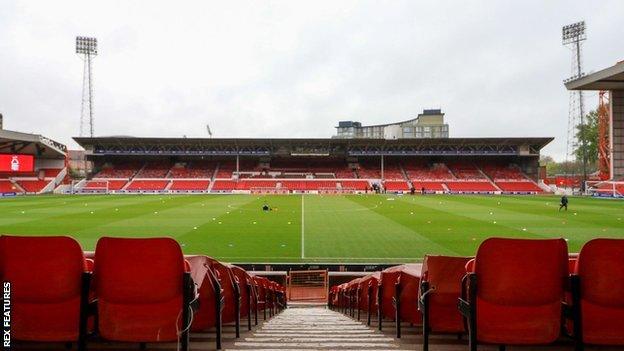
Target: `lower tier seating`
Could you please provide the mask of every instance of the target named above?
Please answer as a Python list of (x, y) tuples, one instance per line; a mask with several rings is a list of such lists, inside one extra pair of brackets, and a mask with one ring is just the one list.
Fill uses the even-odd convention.
[(207, 190), (210, 184), (210, 180), (173, 180), (169, 190), (176, 191), (194, 191)]
[(31, 193), (37, 193), (41, 191), (44, 187), (48, 185), (50, 181), (46, 180), (17, 180), (17, 182), (26, 192)]
[(445, 182), (445, 183), (451, 192), (491, 192), (498, 191), (495, 186), (491, 183), (486, 181), (480, 182), (475, 181), (455, 182), (449, 182)]
[(387, 191), (407, 191), (411, 190), (409, 184), (405, 181), (386, 181), (385, 180), (384, 185)]
[(125, 186), (128, 181), (124, 179), (122, 180), (93, 180), (87, 181), (83, 189), (86, 190), (104, 189), (113, 190), (121, 190)]
[(542, 192), (543, 190), (538, 186), (534, 183), (529, 181), (516, 181), (510, 182), (498, 181), (494, 183), (503, 191), (508, 192)]
[(131, 191), (156, 191), (165, 190), (170, 181), (168, 180), (133, 180), (126, 188), (126, 190)]
[(21, 190), (14, 185), (11, 181), (3, 179), (1, 179), (0, 182), (0, 193), (8, 193), (21, 192)]
[(425, 191), (444, 191), (446, 190), (442, 182), (426, 181), (422, 181), (412, 180), (412, 184), (416, 191), (421, 191), (424, 187)]

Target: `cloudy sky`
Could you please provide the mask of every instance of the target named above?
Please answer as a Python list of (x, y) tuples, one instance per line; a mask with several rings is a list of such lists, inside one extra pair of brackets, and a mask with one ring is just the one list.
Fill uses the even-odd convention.
[[(6, 129), (43, 134), (77, 148), (71, 137), (79, 134), (82, 62), (74, 52), (75, 35), (96, 36), (99, 41), (99, 54), (94, 63), (96, 135), (169, 136), (206, 136), (205, 125), (209, 123), (216, 137), (330, 137), (338, 120), (358, 120), (365, 124), (385, 123), (410, 118), (426, 108), (443, 108), (453, 137), (520, 136), (552, 136), (557, 139), (544, 152), (561, 159), (565, 152), (568, 105), (568, 95), (561, 81), (570, 75), (570, 51), (561, 45), (561, 26), (585, 19), (589, 37), (584, 47), (584, 63), (587, 72), (609, 66), (624, 58), (624, 1), (502, 1), (195, 1), (56, 1), (3, 1), (0, 5), (0, 112), (4, 114)], [(587, 105), (594, 107), (597, 102), (596, 94), (587, 95)]]

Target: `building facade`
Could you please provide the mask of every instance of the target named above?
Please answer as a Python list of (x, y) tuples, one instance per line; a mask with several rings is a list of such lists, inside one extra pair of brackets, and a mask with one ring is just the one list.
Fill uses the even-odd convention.
[(414, 138), (418, 139), (429, 138), (449, 138), (449, 128), (448, 124), (444, 123), (444, 113), (439, 109), (428, 109), (419, 114), (416, 118), (396, 123), (379, 125), (363, 126), (360, 122), (352, 121), (340, 121), (337, 127), (337, 133), (333, 138), (346, 139), (354, 139), (358, 138), (375, 139), (409, 139)]

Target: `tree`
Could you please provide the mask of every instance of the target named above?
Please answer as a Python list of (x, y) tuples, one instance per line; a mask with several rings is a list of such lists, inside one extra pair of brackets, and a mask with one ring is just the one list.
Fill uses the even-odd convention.
[(577, 143), (574, 144), (575, 148), (574, 152), (577, 160), (582, 163), (584, 152), (587, 158), (588, 172), (595, 172), (598, 158), (598, 116), (597, 109), (588, 113), (585, 117), (585, 124), (577, 126), (577, 131), (576, 135)]

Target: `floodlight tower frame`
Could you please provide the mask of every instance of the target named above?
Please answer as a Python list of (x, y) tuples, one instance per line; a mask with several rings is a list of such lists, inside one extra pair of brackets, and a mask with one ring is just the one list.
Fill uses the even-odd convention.
[[(562, 41), (563, 45), (571, 49), (573, 53), (572, 58), (571, 77), (565, 80), (566, 82), (580, 78), (585, 75), (582, 69), (582, 43), (588, 38), (585, 31), (586, 27), (584, 20), (562, 27)], [(577, 127), (583, 130), (585, 127), (585, 111), (583, 91), (570, 91), (567, 141), (566, 150), (566, 161), (573, 151), (575, 144), (577, 131)], [(581, 189), (583, 192), (587, 176), (587, 153), (585, 140), (581, 140), (582, 156), (582, 176)]]
[(80, 136), (84, 136), (84, 124), (88, 114), (89, 133), (90, 137), (94, 136), (93, 82), (92, 65), (92, 60), (98, 53), (97, 42), (97, 38), (92, 37), (76, 36), (76, 53), (80, 56), (83, 61), (83, 76), (82, 97), (81, 108), (80, 131)]

